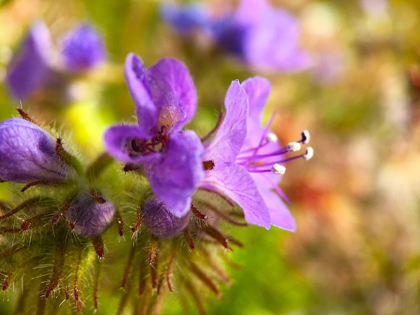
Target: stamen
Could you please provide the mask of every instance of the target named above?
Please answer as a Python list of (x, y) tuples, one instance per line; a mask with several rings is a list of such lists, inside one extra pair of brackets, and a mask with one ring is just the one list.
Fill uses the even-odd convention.
[(277, 138), (276, 134), (270, 132), (270, 134), (269, 132), (266, 136), (266, 140), (271, 143), (275, 143), (278, 142), (278, 136)]
[(309, 160), (313, 157), (314, 153), (314, 151), (312, 147), (308, 147), (306, 150), (305, 154), (302, 156), (305, 160)]
[(308, 144), (310, 140), (310, 134), (308, 130), (303, 130), (301, 133), (301, 138), (300, 142), (304, 144)]
[(278, 164), (274, 164), (271, 169), (272, 173), (273, 173), (277, 175), (284, 175), (284, 174), (286, 170), (286, 168), (282, 165)]
[(301, 148), (301, 147), (300, 143), (296, 142), (290, 142), (289, 144), (288, 142), (287, 148), (288, 152), (296, 152), (300, 150)]
[(276, 113), (274, 111), (270, 119), (263, 132), (263, 134), (261, 138), (260, 142), (257, 148), (255, 149), (254, 154), (254, 155), (257, 154), (258, 150), (264, 145), (263, 141), (268, 139), (266, 138), (269, 132), (270, 127), (274, 119)]

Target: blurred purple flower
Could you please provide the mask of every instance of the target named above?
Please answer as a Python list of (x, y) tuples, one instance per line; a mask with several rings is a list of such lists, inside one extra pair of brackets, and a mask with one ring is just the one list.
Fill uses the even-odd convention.
[(173, 215), (171, 210), (163, 203), (157, 198), (155, 197), (147, 201), (146, 201), (143, 207), (143, 214), (142, 221), (149, 231), (151, 233), (160, 238), (167, 238), (175, 236), (182, 232), (188, 224), (190, 217), (189, 213), (181, 217), (177, 217)]
[(183, 63), (173, 59), (163, 59), (153, 66), (146, 70), (140, 58), (133, 54), (129, 54), (126, 61), (125, 70), (126, 81), (136, 106), (136, 113), (138, 120), (138, 125), (116, 125), (109, 128), (105, 133), (104, 138), (106, 149), (113, 157), (127, 163), (142, 164), (145, 172), (156, 195), (171, 209), (173, 214), (177, 216), (183, 216), (190, 210), (191, 196), (204, 175), (201, 159), (204, 149), (198, 136), (192, 131), (181, 131), (182, 127), (189, 122), (195, 113), (197, 100), (196, 90), (187, 68)]
[(86, 237), (93, 237), (102, 234), (112, 222), (116, 211), (115, 206), (107, 200), (103, 200), (104, 202), (100, 203), (87, 193), (84, 193), (75, 199), (66, 213), (66, 217), (74, 226), (75, 232)]
[(33, 24), (27, 37), (24, 41), (17, 56), (10, 65), (7, 74), (7, 83), (12, 93), (16, 99), (24, 99), (31, 95), (34, 91), (41, 89), (46, 82), (57, 74), (53, 69), (51, 65), (53, 46), (49, 32), (46, 26), (43, 22), (38, 22)]
[(15, 98), (22, 101), (50, 85), (57, 85), (57, 82), (64, 82), (67, 74), (76, 72), (80, 73), (91, 69), (105, 59), (105, 49), (100, 37), (93, 28), (87, 24), (81, 24), (75, 27), (75, 29), (69, 32), (63, 42), (63, 50), (61, 58), (64, 63), (56, 62), (58, 52), (54, 46), (48, 29), (43, 21), (36, 21), (31, 27), (28, 35), (24, 41), (17, 55), (12, 61), (8, 68), (6, 80), (10, 90)]
[[(297, 19), (291, 14), (286, 11), (271, 7), (265, 0), (242, 0), (238, 9), (219, 18), (209, 18), (204, 9), (192, 10), (193, 6), (181, 6), (171, 5), (167, 9), (165, 5), (163, 12), (169, 11), (170, 13), (163, 14), (164, 19), (181, 33), (185, 35), (198, 28), (207, 33), (226, 51), (235, 55), (251, 67), (263, 70), (287, 72), (298, 71), (308, 68), (311, 64), (311, 56), (299, 48), (300, 32)], [(188, 22), (184, 25), (184, 21), (196, 21), (193, 23)]]
[(79, 72), (80, 71), (86, 71), (96, 66), (105, 60), (106, 52), (102, 39), (94, 28), (90, 24), (84, 23), (78, 25), (71, 31), (67, 34), (62, 43), (62, 55), (64, 60), (64, 64), (67, 70)]
[(285, 171), (284, 163), (299, 158), (310, 159), (314, 151), (310, 148), (303, 154), (285, 159), (284, 154), (300, 150), (301, 144), (309, 142), (309, 134), (303, 131), (301, 140), (290, 143), (284, 148), (280, 147), (274, 134), (269, 133), (270, 122), (266, 128), (262, 127), (260, 122), (263, 109), (270, 91), (270, 84), (265, 78), (256, 77), (246, 80), (242, 85), (237, 81), (233, 81), (227, 92), (225, 100), (226, 116), (213, 140), (205, 146), (204, 161), (211, 161), (215, 164), (213, 169), (205, 171), (205, 178), (200, 186), (204, 188), (217, 191), (233, 199), (237, 204), (243, 208), (247, 222), (268, 228), (272, 225), (291, 231), (295, 231), (295, 221), (287, 208), (277, 194), (285, 196), (277, 185), (279, 178)]
[(28, 183), (36, 181), (63, 182), (72, 170), (65, 163), (60, 160), (55, 151), (56, 142), (54, 138), (41, 128), (34, 124), (26, 120), (19, 118), (11, 118), (0, 123), (0, 178), (7, 181), (22, 183)]
[(167, 3), (162, 5), (161, 10), (161, 14), (164, 19), (174, 28), (181, 34), (189, 34), (194, 31), (206, 26), (209, 21), (207, 11), (203, 5), (199, 4), (193, 4), (179, 5), (172, 3)]

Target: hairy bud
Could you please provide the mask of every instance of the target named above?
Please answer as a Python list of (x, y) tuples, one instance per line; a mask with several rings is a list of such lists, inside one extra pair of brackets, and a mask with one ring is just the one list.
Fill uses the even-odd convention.
[(112, 222), (116, 211), (115, 207), (112, 203), (105, 199), (99, 200), (93, 198), (89, 193), (83, 193), (74, 200), (66, 214), (67, 219), (74, 225), (75, 232), (86, 237), (93, 237), (102, 234)]
[(11, 118), (0, 123), (0, 176), (3, 180), (20, 183), (27, 183), (35, 181), (41, 181), (60, 182), (64, 181), (71, 172), (71, 168), (62, 161), (56, 154), (55, 149), (56, 143), (55, 139), (44, 130), (35, 124), (26, 120), (19, 118)]
[(167, 238), (175, 236), (182, 232), (188, 224), (190, 218), (189, 213), (182, 217), (177, 217), (173, 215), (168, 207), (161, 201), (156, 197), (155, 197), (145, 202), (144, 206), (143, 219), (144, 224), (151, 233), (160, 238)]

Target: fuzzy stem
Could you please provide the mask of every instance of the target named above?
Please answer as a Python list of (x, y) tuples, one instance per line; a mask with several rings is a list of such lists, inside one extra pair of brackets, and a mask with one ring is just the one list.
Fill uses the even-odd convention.
[(213, 238), (217, 241), (224, 247), (227, 249), (231, 250), (231, 248), (229, 246), (227, 238), (219, 231), (215, 228), (209, 225), (202, 222), (200, 225), (200, 227), (205, 233)]
[(28, 121), (37, 125), (38, 125), (35, 121), (35, 120), (31, 118), (29, 114), (21, 108), (16, 108), (16, 109), (22, 118)]
[(79, 175), (83, 174), (83, 167), (79, 160), (74, 156), (69, 153), (64, 149), (61, 138), (57, 138), (56, 142), (56, 146), (55, 150), (58, 157), (66, 164), (74, 169)]
[(196, 265), (191, 261), (190, 260), (189, 265), (190, 269), (195, 276), (213, 292), (217, 297), (221, 297), (221, 296), (220, 292), (217, 287), (213, 282), (211, 278), (203, 271)]
[(124, 233), (124, 224), (123, 219), (121, 215), (120, 211), (117, 210), (116, 213), (116, 218), (118, 225), (118, 232), (120, 237), (123, 237)]
[(189, 227), (185, 228), (183, 234), (185, 239), (191, 250), (194, 250), (195, 247), (194, 242), (191, 235), (189, 229), (187, 228)]
[(56, 246), (56, 251), (54, 260), (54, 264), (52, 272), (52, 276), (46, 290), (45, 297), (46, 298), (48, 298), (54, 289), (56, 288), (60, 281), (63, 270), (64, 263), (65, 259), (65, 242), (61, 239), (57, 239)]
[(173, 272), (174, 267), (176, 259), (176, 254), (174, 253), (171, 258), (167, 268), (166, 277), (166, 279), (167, 285), (170, 291), (173, 292), (173, 288), (172, 286), (171, 279)]
[(121, 288), (125, 288), (129, 277), (129, 275), (133, 262), (136, 251), (136, 247), (134, 244), (131, 249), (129, 258), (128, 259), (124, 272), (123, 279), (122, 278)]
[(101, 271), (101, 267), (102, 265), (100, 260), (98, 259), (96, 259), (96, 263), (95, 274), (93, 290), (93, 296), (94, 306), (95, 310), (98, 309), (98, 296), (99, 282)]
[(32, 209), (34, 207), (44, 205), (46, 206), (53, 203), (55, 200), (51, 198), (47, 197), (38, 196), (27, 200), (20, 204), (15, 208), (12, 210), (1, 216), (0, 215), (0, 220), (2, 220), (9, 217), (26, 208)]
[(99, 257), (99, 258), (103, 258), (104, 256), (104, 244), (101, 236), (94, 236), (96, 237), (92, 237), (91, 240), (94, 247), (95, 251)]
[(30, 188), (36, 186), (42, 186), (53, 187), (65, 185), (67, 184), (63, 182), (45, 181), (40, 180), (38, 181), (30, 182), (21, 189), (21, 192), (24, 192)]
[(197, 207), (195, 207), (191, 202), (191, 210), (194, 215), (201, 220), (206, 220), (207, 218), (207, 216), (199, 211)]
[(191, 282), (187, 280), (185, 283), (186, 288), (189, 292), (195, 303), (199, 311), (199, 314), (201, 315), (205, 315), (206, 313), (202, 299), (200, 295), (197, 291), (194, 286)]

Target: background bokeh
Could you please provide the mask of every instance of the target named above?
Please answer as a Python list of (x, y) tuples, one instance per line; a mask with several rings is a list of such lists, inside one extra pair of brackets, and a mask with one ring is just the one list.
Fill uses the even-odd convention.
[[(43, 18), (55, 36), (70, 28), (74, 23), (87, 20), (94, 24), (104, 37), (108, 52), (108, 62), (92, 73), (74, 82), (72, 88), (78, 99), (72, 104), (50, 104), (27, 100), (22, 106), (40, 121), (54, 123), (75, 140), (77, 147), (87, 159), (92, 159), (103, 150), (101, 135), (106, 126), (117, 121), (133, 121), (133, 104), (124, 82), (122, 65), (128, 52), (134, 52), (141, 56), (146, 65), (151, 65), (163, 57), (176, 57), (187, 64), (194, 79), (199, 95), (199, 110), (191, 125), (201, 135), (212, 128), (222, 107), (225, 92), (231, 81), (237, 79), (243, 80), (256, 74), (268, 77), (273, 85), (265, 119), (276, 111), (273, 129), (284, 143), (297, 140), (302, 129), (310, 129), (315, 156), (310, 162), (298, 160), (289, 164), (281, 186), (292, 201), (290, 207), (297, 221), (297, 233), (292, 233), (273, 228), (269, 231), (259, 227), (237, 228), (232, 233), (246, 245), (232, 254), (230, 258), (242, 267), (230, 268), (233, 283), (224, 288), (223, 299), (209, 299), (209, 314), (420, 314), (420, 308), (420, 8), (420, 1), (352, 0), (293, 0), (271, 1), (277, 6), (291, 11), (298, 18), (302, 31), (301, 45), (314, 56), (315, 63), (309, 70), (291, 74), (259, 73), (247, 68), (235, 58), (214, 53), (204, 41), (183, 39), (162, 20), (159, 14), (160, 1), (144, 0), (0, 0), (0, 81), (4, 80), (7, 66), (33, 21)], [(3, 83), (0, 88), (0, 121), (16, 115), (15, 108), (21, 104), (11, 98)], [(114, 314), (118, 299), (105, 294), (98, 314)], [(9, 314), (14, 292), (0, 293), (0, 313)], [(164, 314), (185, 314), (175, 297), (169, 299)], [(225, 1), (207, 1), (215, 6), (236, 3)], [(7, 198), (8, 190), (2, 187), (0, 197)], [(121, 270), (109, 270), (119, 275)]]

